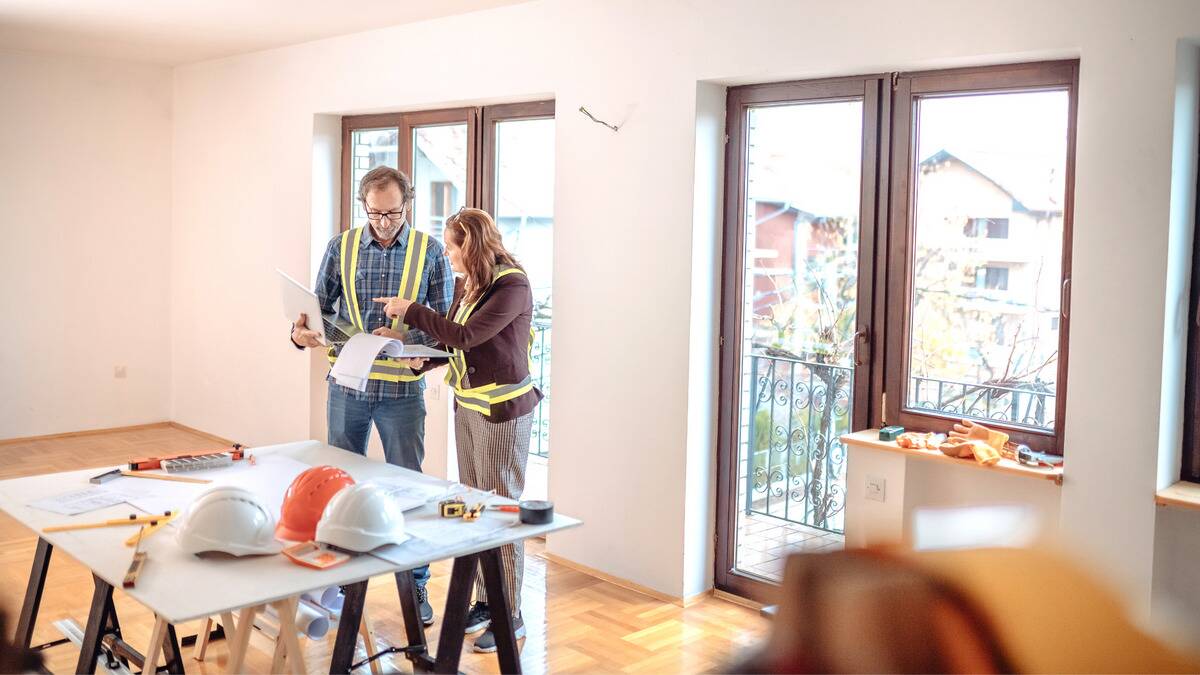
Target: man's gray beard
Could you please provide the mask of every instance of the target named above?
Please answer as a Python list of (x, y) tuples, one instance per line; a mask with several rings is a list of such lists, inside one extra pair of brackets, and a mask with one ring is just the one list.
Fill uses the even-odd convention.
[(376, 225), (372, 224), (371, 226), (377, 238), (384, 241), (388, 241), (395, 237), (399, 231), (400, 227), (401, 226), (389, 224), (385, 231), (381, 225)]

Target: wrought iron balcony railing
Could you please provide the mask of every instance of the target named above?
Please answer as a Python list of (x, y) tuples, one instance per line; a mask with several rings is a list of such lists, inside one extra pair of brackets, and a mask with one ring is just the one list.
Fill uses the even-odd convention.
[[(749, 386), (745, 436), (744, 495), (746, 513), (767, 515), (834, 532), (842, 532), (845, 494), (846, 451), (838, 438), (851, 430), (851, 406), (853, 387), (852, 368), (759, 353), (750, 357)], [(970, 417), (1038, 428), (1054, 429), (1055, 394), (1037, 390), (915, 377), (910, 378), (909, 401), (915, 401), (914, 407), (934, 410), (960, 417)]]
[(542, 391), (544, 398), (535, 410), (531, 433), (530, 454), (548, 459), (550, 423), (549, 418), (550, 378), (551, 328), (549, 323), (540, 323), (534, 322), (534, 339), (530, 354), (532, 363), (531, 374), (537, 387)]
[(750, 358), (750, 388), (745, 495), (745, 512), (768, 515), (826, 530), (841, 532), (843, 527), (846, 452), (838, 438), (850, 430), (850, 412), (853, 372), (851, 368), (775, 356), (755, 355)]

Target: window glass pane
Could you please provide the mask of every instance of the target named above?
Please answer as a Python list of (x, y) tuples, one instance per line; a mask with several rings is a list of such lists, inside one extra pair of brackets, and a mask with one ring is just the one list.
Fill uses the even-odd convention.
[(838, 438), (851, 430), (858, 281), (863, 119), (861, 100), (802, 103), (751, 108), (747, 112), (743, 289), (739, 409), (738, 508), (734, 567), (739, 571), (778, 582), (782, 578), (783, 562), (790, 553), (841, 546), (843, 539), (846, 453)]
[(467, 128), (465, 124), (419, 127), (413, 129), (413, 177), (415, 194), (412, 221), (417, 228), (441, 239), (446, 218), (456, 212), (466, 203), (468, 156)]
[(352, 151), (351, 156), (352, 168), (350, 174), (351, 185), (347, 187), (351, 195), (351, 228), (368, 224), (361, 202), (357, 198), (359, 185), (363, 176), (376, 166), (385, 165), (398, 169), (398, 128), (385, 128), (380, 129), (356, 130), (351, 132)]
[(554, 189), (554, 119), (529, 119), (497, 122), (495, 126), (494, 167), (495, 171), (494, 216), (506, 247), (515, 254), (526, 271), (534, 296), (532, 364), (531, 375), (546, 397), (535, 411), (530, 449), (531, 454), (548, 457), (549, 441), (548, 401), (550, 394), (552, 287), (552, 260)]
[(907, 407), (1053, 430), (1056, 390), (1068, 120), (1068, 94), (1066, 90), (922, 98), (917, 103), (918, 136), (915, 181), (915, 227), (912, 275), (910, 362)]
[(554, 119), (535, 119), (497, 122), (495, 131), (496, 145), (495, 217), (507, 248), (516, 254), (525, 268), (532, 284), (538, 316), (549, 319), (551, 298), (553, 209), (554, 203)]

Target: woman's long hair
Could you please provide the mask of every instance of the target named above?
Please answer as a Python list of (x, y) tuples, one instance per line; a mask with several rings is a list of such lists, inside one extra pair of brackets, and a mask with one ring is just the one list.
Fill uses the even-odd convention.
[(476, 302), (493, 280), (495, 266), (502, 265), (523, 269), (512, 254), (504, 247), (501, 235), (492, 217), (481, 209), (463, 208), (447, 220), (445, 226), (445, 239), (459, 248), (465, 270), (464, 303)]

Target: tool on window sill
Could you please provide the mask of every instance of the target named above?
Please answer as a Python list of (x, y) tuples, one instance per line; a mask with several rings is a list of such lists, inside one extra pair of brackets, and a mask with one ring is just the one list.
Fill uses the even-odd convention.
[(132, 513), (126, 518), (111, 519), (105, 521), (52, 526), (44, 528), (42, 532), (47, 533), (102, 528), (127, 525), (151, 525), (163, 520), (168, 520), (174, 515), (169, 511), (161, 515), (150, 515), (140, 516)]
[(1063, 466), (1063, 457), (1035, 451), (1024, 445), (1018, 445), (1016, 449), (1018, 461), (1023, 465), (1050, 468), (1058, 468)]
[(140, 550), (140, 543), (142, 534), (145, 528), (144, 527), (139, 531), (135, 545), (135, 549), (132, 561), (127, 571), (122, 583), (122, 588), (130, 588), (134, 587), (147, 559), (147, 553)]
[(240, 444), (235, 444), (229, 448), (210, 452), (192, 452), (161, 456), (135, 459), (129, 462), (129, 469), (135, 471), (139, 470), (162, 469), (170, 473), (218, 468), (231, 465), (235, 460), (243, 460), (247, 455), (245, 447)]
[(151, 479), (169, 481), (202, 484), (212, 483), (211, 480), (151, 473), (142, 471), (137, 471), (121, 470), (120, 475), (128, 477)]
[(896, 425), (883, 427), (879, 431), (879, 440), (884, 441), (894, 441), (905, 431), (904, 427)]

